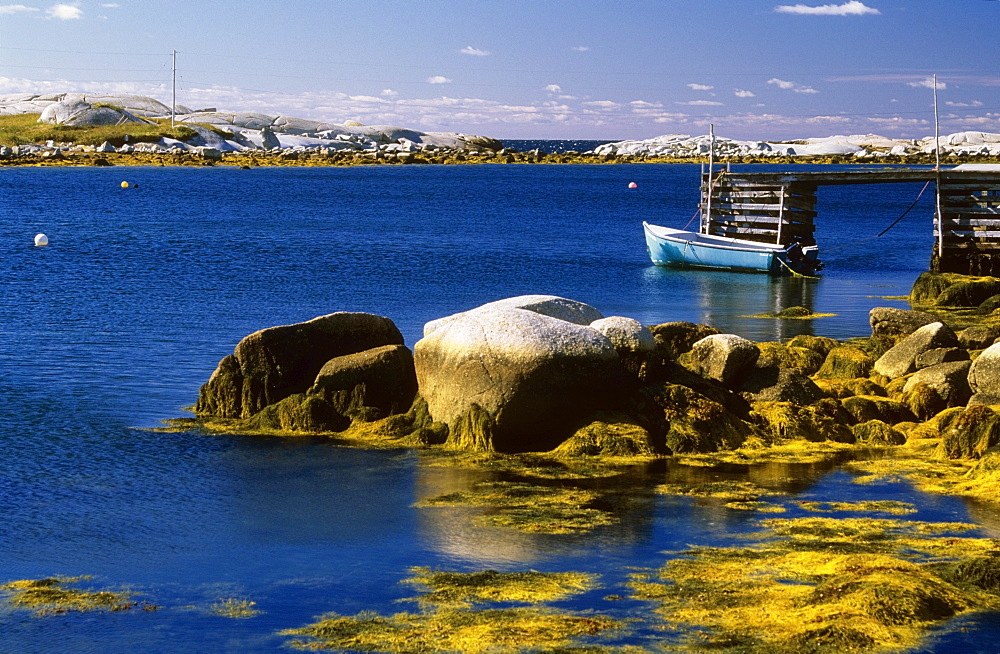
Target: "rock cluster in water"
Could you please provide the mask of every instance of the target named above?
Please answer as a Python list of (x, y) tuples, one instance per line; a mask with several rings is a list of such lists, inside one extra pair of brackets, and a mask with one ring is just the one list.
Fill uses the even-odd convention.
[[(606, 317), (589, 305), (553, 296), (521, 296), (429, 322), (411, 354), (389, 318), (341, 312), (296, 325), (266, 329), (244, 338), (201, 389), (196, 411), (205, 419), (237, 419), (246, 429), (352, 433), (378, 424), (374, 431), (403, 443), (473, 451), (542, 452), (573, 456), (656, 456), (766, 447), (787, 440), (892, 446), (932, 438), (945, 457), (1000, 459), (1000, 367), (1000, 323), (988, 318), (964, 329), (954, 330), (935, 313), (887, 308), (871, 310), (872, 336), (847, 343), (803, 334), (786, 343), (758, 343), (702, 325), (678, 322), (646, 327), (627, 317)], [(916, 283), (910, 300), (934, 311), (974, 306), (991, 311), (1000, 304), (1000, 279), (926, 273)]]

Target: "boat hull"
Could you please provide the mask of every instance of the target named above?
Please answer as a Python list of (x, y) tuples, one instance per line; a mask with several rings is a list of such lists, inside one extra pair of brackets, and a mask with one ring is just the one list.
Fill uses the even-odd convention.
[(789, 262), (789, 251), (781, 246), (707, 235), (662, 227), (643, 223), (648, 251), (652, 262), (657, 265), (687, 268), (695, 268), (777, 274), (801, 272), (793, 268), (802, 268), (799, 262)]

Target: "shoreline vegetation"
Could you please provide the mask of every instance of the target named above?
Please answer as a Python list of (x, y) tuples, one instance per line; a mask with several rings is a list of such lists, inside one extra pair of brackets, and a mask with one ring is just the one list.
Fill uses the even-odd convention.
[[(234, 133), (217, 124), (177, 124), (171, 128), (169, 119), (149, 119), (141, 123), (129, 122), (117, 125), (75, 126), (39, 122), (39, 114), (0, 115), (0, 166), (230, 166), (240, 168), (292, 166), (297, 167), (333, 167), (412, 164), (439, 165), (521, 164), (708, 163), (708, 153), (698, 152), (683, 157), (651, 153), (573, 152), (544, 153), (539, 150), (521, 151), (503, 147), (501, 140), (479, 139), (483, 146), (437, 147), (406, 151), (383, 145), (380, 149), (334, 149), (317, 146), (250, 148), (240, 151), (223, 151), (215, 147), (201, 146), (166, 148), (161, 143), (205, 142), (206, 134), (221, 143), (234, 137)], [(720, 163), (746, 164), (935, 165), (934, 155), (928, 152), (892, 153), (888, 149), (870, 158), (860, 158), (854, 154), (731, 154), (719, 158)], [(946, 165), (965, 163), (1000, 163), (1000, 155), (944, 152), (941, 161)]]
[[(994, 511), (1000, 508), (1000, 400), (987, 380), (1000, 366), (1000, 279), (924, 272), (909, 295), (914, 310), (872, 310), (872, 336), (841, 341), (804, 335), (785, 343), (756, 343), (759, 364), (750, 378), (773, 369), (794, 375), (755, 398), (752, 384), (715, 383), (697, 351), (717, 333), (708, 326), (674, 323), (650, 327), (662, 365), (654, 370), (633, 366), (648, 377), (631, 409), (596, 416), (550, 451), (498, 451), (493, 445), (502, 430), (478, 404), (451, 424), (434, 423), (419, 393), (408, 412), (383, 415), (365, 402), (363, 383), (331, 399), (352, 416), (344, 428), (325, 432), (302, 426), (323, 410), (310, 394), (292, 396), (246, 419), (214, 417), (203, 402), (205, 391), (227, 396), (223, 378), (237, 363), (228, 356), (202, 391), (196, 418), (175, 420), (165, 431), (322, 438), (353, 447), (414, 448), (423, 465), (452, 466), (477, 472), (466, 489), (421, 499), (414, 505), (424, 511), (463, 510), (479, 525), (553, 537), (615, 527), (615, 507), (627, 498), (635, 471), (662, 463), (691, 470), (651, 489), (654, 494), (682, 496), (726, 510), (757, 514), (740, 546), (693, 546), (667, 554), (662, 568), (632, 571), (625, 588), (618, 586), (589, 612), (571, 613), (515, 592), (516, 580), (494, 572), (440, 574), (433, 583), (425, 569), (408, 582), (436, 589), (444, 575), (469, 598), (446, 605), (418, 597), (419, 613), (326, 615), (313, 625), (282, 631), (296, 648), (405, 652), (414, 639), (445, 637), (443, 650), (518, 652), (533, 647), (580, 647), (599, 652), (695, 651), (746, 652), (896, 652), (924, 645), (963, 618), (1000, 610), (1000, 538), (983, 537), (979, 524), (911, 520), (920, 507), (908, 502), (835, 497), (804, 501), (776, 480), (794, 478), (795, 465), (846, 470), (858, 486), (905, 483), (929, 493), (967, 497)], [(252, 339), (274, 343), (277, 335), (264, 330), (242, 340), (235, 353), (254, 361)], [(624, 599), (644, 607), (624, 623), (605, 602)], [(441, 319), (425, 338), (489, 306)], [(495, 639), (515, 628), (525, 638)], [(770, 395), (779, 386), (798, 399)], [(800, 395), (803, 388), (816, 388), (819, 395)], [(634, 631), (656, 634), (628, 640)]]

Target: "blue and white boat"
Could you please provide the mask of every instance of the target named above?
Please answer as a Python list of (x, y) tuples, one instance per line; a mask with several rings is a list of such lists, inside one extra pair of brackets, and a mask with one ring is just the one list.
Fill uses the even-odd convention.
[(715, 176), (714, 154), (715, 146), (714, 125), (710, 125), (709, 182), (705, 195), (705, 214), (701, 223), (701, 231), (695, 232), (664, 227), (643, 222), (648, 252), (653, 264), (667, 266), (766, 273), (776, 275), (784, 274), (813, 275), (823, 266), (818, 260), (818, 248), (814, 245), (803, 246), (797, 243), (786, 245), (768, 243), (715, 235), (708, 233), (708, 227), (711, 223), (712, 199)]
[(687, 268), (696, 268), (780, 274), (794, 274), (813, 275), (819, 268), (817, 246), (802, 247), (797, 244), (786, 246), (712, 235), (658, 226), (643, 222), (647, 248), (652, 262), (657, 265)]

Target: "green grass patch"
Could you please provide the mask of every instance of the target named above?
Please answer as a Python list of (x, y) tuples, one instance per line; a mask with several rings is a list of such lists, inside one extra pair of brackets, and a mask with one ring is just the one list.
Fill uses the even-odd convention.
[(50, 140), (59, 143), (73, 143), (79, 145), (98, 145), (107, 142), (118, 147), (127, 142), (131, 143), (156, 142), (165, 137), (180, 140), (190, 139), (198, 133), (188, 126), (180, 125), (170, 128), (169, 120), (157, 119), (150, 124), (130, 123), (112, 126), (76, 127), (37, 122), (40, 114), (22, 114), (12, 116), (0, 116), (0, 145), (14, 146), (35, 143), (43, 143)]

